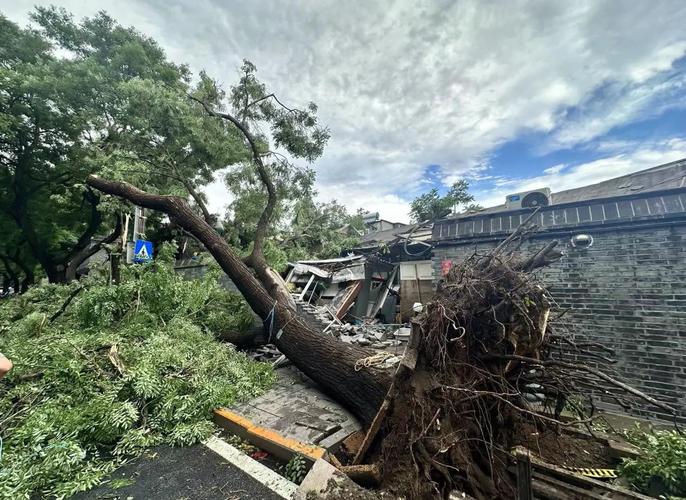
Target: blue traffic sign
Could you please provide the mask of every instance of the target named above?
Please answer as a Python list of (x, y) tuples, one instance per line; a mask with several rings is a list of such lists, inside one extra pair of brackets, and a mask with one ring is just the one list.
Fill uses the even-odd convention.
[(153, 261), (153, 246), (152, 242), (144, 240), (135, 240), (133, 261), (136, 263), (147, 263)]

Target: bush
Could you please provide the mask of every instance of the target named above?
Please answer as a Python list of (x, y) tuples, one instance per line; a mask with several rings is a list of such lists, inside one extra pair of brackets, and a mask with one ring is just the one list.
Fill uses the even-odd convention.
[(656, 431), (645, 433), (638, 428), (626, 433), (627, 440), (642, 450), (642, 455), (635, 459), (625, 459), (620, 468), (620, 472), (635, 488), (644, 493), (655, 494), (656, 490), (665, 490), (660, 493), (682, 497), (686, 495), (686, 437), (675, 430)]
[[(111, 287), (94, 276), (81, 283), (61, 286), (43, 284), (24, 295), (0, 302), (0, 350), (13, 360), (15, 368), (0, 384), (0, 432), (4, 443), (0, 478), (0, 498), (66, 497), (94, 486), (125, 459), (139, 454), (144, 448), (161, 444), (190, 445), (207, 437), (212, 432), (211, 413), (214, 408), (256, 395), (269, 386), (274, 378), (269, 366), (251, 361), (232, 346), (215, 341), (215, 331), (229, 321), (237, 328), (251, 324), (253, 317), (243, 300), (222, 290), (212, 273), (202, 281), (184, 281), (165, 265), (131, 266), (121, 284)], [(77, 287), (84, 286), (59, 318), (51, 323), (49, 319)]]

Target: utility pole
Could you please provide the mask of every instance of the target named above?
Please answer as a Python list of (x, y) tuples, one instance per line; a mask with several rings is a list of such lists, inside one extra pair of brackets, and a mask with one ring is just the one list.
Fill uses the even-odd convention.
[(140, 239), (144, 239), (146, 222), (145, 209), (137, 206), (135, 208), (133, 223), (133, 231), (131, 240), (127, 241), (126, 248), (126, 262), (130, 264), (133, 263), (135, 242)]

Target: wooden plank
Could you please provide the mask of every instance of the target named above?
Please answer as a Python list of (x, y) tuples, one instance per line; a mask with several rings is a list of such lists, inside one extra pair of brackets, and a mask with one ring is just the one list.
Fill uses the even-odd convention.
[[(359, 450), (353, 460), (352, 465), (358, 465), (364, 457), (369, 447), (376, 436), (387, 413), (390, 406), (390, 397), (387, 395), (372, 422)], [(393, 390), (393, 383), (388, 393), (390, 394), (390, 390)]]
[(518, 500), (533, 500), (532, 483), (532, 477), (531, 463), (528, 450), (524, 448), (519, 448), (515, 450), (514, 454), (516, 461), (517, 480)]
[(367, 317), (374, 318), (378, 312), (383, 306), (387, 298), (394, 281), (399, 269), (399, 265), (396, 265), (384, 283), (384, 288), (377, 298), (377, 300)]
[(534, 482), (539, 481), (543, 482), (548, 486), (555, 489), (559, 494), (552, 498), (558, 498), (562, 496), (569, 496), (573, 498), (586, 498), (596, 500), (607, 500), (607, 496), (604, 492), (603, 494), (595, 492), (591, 489), (583, 488), (538, 472), (534, 472), (533, 476)]
[(421, 283), (419, 277), (417, 265), (415, 263), (414, 267), (415, 271), (415, 280), (417, 285), (417, 289), (419, 296), (419, 302), (423, 304), (424, 302), (422, 298), (421, 289)]
[(310, 286), (314, 280), (316, 275), (312, 274), (306, 285), (303, 289), (299, 297), (299, 301), (303, 301), (307, 291)]
[(363, 281), (358, 281), (353, 285), (347, 288), (350, 290), (347, 292), (340, 305), (337, 309), (335, 315), (338, 320), (342, 319), (350, 308), (362, 289)]
[(303, 443), (283, 436), (274, 430), (256, 425), (248, 419), (225, 408), (219, 408), (214, 411), (214, 420), (216, 424), (283, 460), (289, 461), (295, 454), (301, 454), (312, 463), (325, 455), (326, 450), (318, 446)]
[(551, 464), (546, 463), (532, 455), (531, 460), (534, 470), (562, 480), (566, 483), (577, 485), (590, 489), (607, 492), (612, 494), (612, 498), (623, 499), (633, 499), (648, 500), (652, 498), (623, 488), (590, 478), (581, 475)]

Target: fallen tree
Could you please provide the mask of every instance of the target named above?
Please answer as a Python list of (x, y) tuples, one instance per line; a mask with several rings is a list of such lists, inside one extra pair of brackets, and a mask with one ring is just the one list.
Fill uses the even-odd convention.
[(387, 370), (372, 367), (367, 370), (355, 371), (355, 364), (361, 359), (374, 355), (376, 351), (352, 345), (342, 345), (338, 340), (315, 331), (304, 321), (299, 318), (289, 302), (288, 297), (279, 290), (273, 271), (269, 270), (263, 258), (250, 259), (257, 270), (251, 268), (203, 218), (191, 208), (185, 199), (173, 196), (155, 195), (144, 192), (125, 182), (111, 181), (92, 175), (86, 180), (89, 185), (105, 193), (123, 198), (139, 206), (164, 212), (177, 224), (203, 243), (224, 271), (229, 276), (255, 313), (263, 319), (269, 330), (269, 339), (300, 369), (319, 384), (328, 393), (347, 407), (364, 423), (371, 422), (390, 385), (392, 373)]
[[(593, 393), (599, 389), (617, 398), (624, 406), (637, 399), (674, 414), (673, 409), (608, 375), (597, 366), (612, 363), (611, 352), (601, 345), (580, 341), (569, 332), (556, 331), (550, 321), (555, 302), (537, 280), (534, 271), (559, 259), (554, 241), (527, 258), (517, 258), (514, 251), (529, 229), (525, 223), (487, 255), (476, 255), (452, 270), (417, 325), (404, 363), (394, 377), (387, 371), (373, 366), (358, 370), (359, 361), (376, 352), (342, 343), (313, 329), (300, 319), (282, 294), (274, 290), (275, 282), (267, 267), (255, 273), (205, 221), (181, 198), (148, 194), (128, 184), (90, 176), (88, 185), (150, 209), (163, 211), (205, 245), (269, 329), (269, 338), (293, 363), (376, 432), (380, 430), (379, 437), (369, 436), (370, 455), (382, 465), (385, 487), (413, 498), (446, 497), (453, 490), (465, 491), (479, 498), (513, 497), (515, 485), (508, 469), (510, 447), (526, 443), (527, 427), (556, 429), (574, 424), (589, 424), (586, 410), (593, 407)], [(564, 407), (579, 411), (580, 418), (570, 423), (559, 417)], [(546, 403), (532, 406), (527, 395)], [(269, 276), (266, 285), (261, 280), (262, 276)]]
[[(560, 256), (553, 241), (531, 256), (521, 258), (514, 251), (527, 226), (521, 227), (509, 238), (487, 255), (476, 254), (451, 270), (442, 286), (415, 327), (410, 345), (389, 394), (382, 436), (393, 439), (379, 439), (386, 488), (398, 493), (410, 491), (410, 498), (447, 498), (451, 491), (465, 491), (477, 498), (512, 498), (517, 496), (517, 484), (508, 468), (512, 463), (512, 449), (519, 444), (545, 456), (538, 438), (547, 432), (559, 433), (563, 427), (585, 425), (592, 434), (589, 423), (595, 419), (593, 398), (600, 392), (613, 396), (625, 407), (639, 400), (673, 414), (674, 409), (608, 375), (612, 352), (601, 345), (584, 341), (572, 332), (558, 330), (551, 318), (555, 311), (555, 302), (538, 280), (534, 271), (557, 260)], [(578, 414), (576, 419), (561, 418), (563, 409)]]

